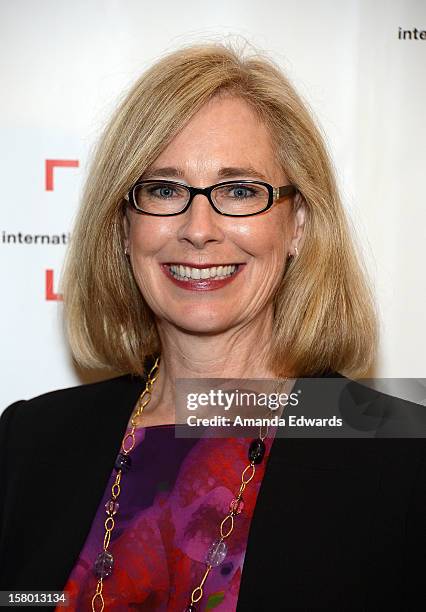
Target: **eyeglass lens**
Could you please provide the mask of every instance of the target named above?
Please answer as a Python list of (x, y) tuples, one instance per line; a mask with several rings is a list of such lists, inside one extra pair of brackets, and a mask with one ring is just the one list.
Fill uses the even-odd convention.
[[(237, 182), (216, 187), (211, 193), (211, 197), (216, 207), (223, 213), (237, 216), (256, 213), (266, 208), (269, 200), (269, 192), (265, 186), (254, 183), (241, 183)], [(190, 199), (190, 191), (181, 185), (158, 181), (135, 186), (135, 200), (138, 208), (145, 212), (156, 214), (174, 214), (183, 210)]]

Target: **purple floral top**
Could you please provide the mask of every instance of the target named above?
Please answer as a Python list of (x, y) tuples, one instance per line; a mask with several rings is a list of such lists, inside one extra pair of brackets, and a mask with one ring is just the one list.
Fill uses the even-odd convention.
[[(130, 610), (183, 612), (190, 601), (191, 593), (200, 583), (206, 568), (205, 558), (209, 547), (219, 536), (220, 523), (229, 511), (230, 503), (238, 492), (241, 482), (241, 473), (249, 463), (247, 455), (251, 438), (176, 438), (174, 425), (161, 425), (136, 429), (136, 445), (130, 454), (132, 461), (131, 469), (122, 475), (119, 505), (109, 547), (114, 559), (113, 573), (103, 580), (104, 611), (124, 612)], [(220, 612), (234, 612), (236, 608), (247, 542), (251, 520), (273, 440), (271, 436), (265, 439), (266, 455), (243, 494), (244, 506), (240, 514), (234, 517), (234, 530), (225, 541), (229, 550), (221, 564), (211, 570), (204, 585), (204, 595), (196, 607), (197, 611), (216, 609)], [(104, 522), (107, 517), (105, 505), (111, 497), (111, 488), (117, 473), (113, 470), (82, 550), (64, 588), (70, 595), (69, 611), (92, 610), (91, 600), (96, 590), (97, 578), (93, 571), (94, 560), (102, 550), (105, 531)]]

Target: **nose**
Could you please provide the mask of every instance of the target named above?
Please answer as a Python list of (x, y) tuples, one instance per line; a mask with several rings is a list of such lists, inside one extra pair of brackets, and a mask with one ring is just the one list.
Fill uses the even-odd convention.
[(208, 242), (222, 242), (224, 235), (220, 222), (223, 217), (214, 211), (207, 197), (201, 194), (197, 194), (193, 199), (190, 208), (181, 216), (182, 220), (182, 224), (177, 235), (179, 239), (191, 243), (196, 249), (202, 249)]

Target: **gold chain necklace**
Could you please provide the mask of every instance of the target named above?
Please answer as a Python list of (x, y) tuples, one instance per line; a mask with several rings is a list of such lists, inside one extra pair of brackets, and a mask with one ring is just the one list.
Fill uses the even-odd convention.
[[(107, 517), (104, 524), (105, 532), (102, 552), (98, 554), (93, 568), (98, 580), (95, 593), (92, 599), (92, 612), (103, 612), (105, 604), (103, 594), (103, 581), (112, 574), (114, 559), (108, 549), (112, 532), (115, 526), (115, 516), (119, 508), (118, 500), (121, 490), (121, 480), (122, 474), (131, 468), (131, 459), (129, 455), (135, 445), (135, 433), (137, 422), (145, 407), (151, 401), (152, 388), (158, 376), (160, 356), (159, 355), (148, 374), (145, 388), (139, 398), (130, 422), (132, 426), (130, 432), (125, 434), (114, 466), (117, 472), (115, 481), (111, 488), (111, 498), (105, 505)], [(234, 517), (240, 514), (244, 508), (243, 493), (246, 487), (255, 476), (256, 466), (263, 460), (266, 448), (263, 441), (266, 437), (268, 428), (266, 428), (266, 432), (263, 437), (260, 430), (259, 437), (251, 442), (248, 452), (249, 464), (242, 470), (240, 487), (234, 499), (230, 502), (229, 511), (220, 524), (218, 539), (213, 542), (206, 555), (206, 570), (198, 586), (192, 591), (190, 601), (183, 612), (196, 612), (196, 605), (203, 597), (203, 587), (211, 570), (221, 564), (227, 553), (227, 546), (224, 540), (229, 537), (234, 528)]]

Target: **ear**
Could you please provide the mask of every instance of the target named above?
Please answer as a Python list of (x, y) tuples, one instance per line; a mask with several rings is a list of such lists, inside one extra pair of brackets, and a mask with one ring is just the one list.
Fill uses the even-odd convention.
[(294, 203), (293, 215), (294, 221), (294, 226), (293, 233), (291, 241), (291, 252), (294, 252), (295, 247), (299, 248), (303, 241), (304, 230), (305, 226), (306, 218), (306, 212), (307, 208), (304, 200), (302, 196), (298, 193), (295, 198)]

